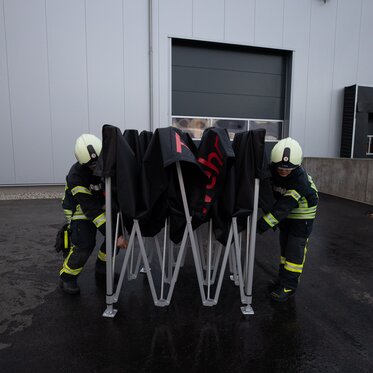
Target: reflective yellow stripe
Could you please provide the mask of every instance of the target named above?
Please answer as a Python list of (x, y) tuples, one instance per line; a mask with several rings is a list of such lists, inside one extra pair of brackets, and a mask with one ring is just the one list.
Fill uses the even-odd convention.
[(73, 220), (90, 220), (83, 214), (80, 215), (79, 213), (78, 215), (74, 214), (74, 216), (70, 219)]
[(306, 257), (306, 256), (308, 249), (308, 239), (307, 239), (305, 248), (304, 249), (304, 255), (303, 259), (302, 264), (304, 264)]
[(279, 222), (271, 213), (267, 213), (269, 214), (264, 215), (263, 218), (267, 223), (270, 227), (272, 227), (279, 223)]
[(71, 191), (73, 196), (74, 196), (78, 193), (82, 193), (92, 195), (91, 191), (87, 188), (82, 186), (78, 186), (74, 187)]
[(66, 209), (63, 210), (66, 217), (70, 216), (70, 218), (72, 214), (72, 210)]
[(106, 222), (105, 213), (103, 213), (101, 214), (94, 219), (93, 222), (97, 228), (98, 228)]
[(64, 273), (69, 274), (74, 276), (78, 276), (82, 270), (83, 268), (83, 267), (76, 269), (71, 269), (67, 264), (70, 257), (73, 252), (74, 248), (73, 246), (70, 251), (63, 264), (63, 266), (61, 270), (60, 271), (60, 275), (62, 275)]
[(66, 229), (64, 232), (64, 248), (67, 248), (65, 249), (69, 248), (68, 232)]
[(289, 219), (311, 220), (316, 218), (316, 214), (288, 214), (290, 215), (286, 217)]
[(82, 210), (80, 205), (79, 203), (76, 207), (76, 210), (74, 214), (71, 218), (71, 220), (89, 220), (85, 215)]
[(287, 261), (285, 257), (281, 256), (280, 260), (282, 265), (283, 263), (284, 265), (284, 269), (289, 270), (287, 271), (298, 273), (302, 273), (304, 263), (305, 263), (306, 256), (308, 249), (308, 242), (309, 240), (307, 238), (306, 244), (304, 248), (304, 253), (303, 257), (302, 264), (298, 264)]
[(292, 209), (291, 212), (302, 213), (315, 213), (317, 209), (317, 206), (313, 206), (311, 207), (303, 208), (301, 207)]
[(302, 219), (306, 220), (306, 219), (310, 220), (315, 219), (316, 215), (316, 213), (306, 213), (308, 214), (303, 213), (297, 214), (291, 213), (286, 217), (289, 219)]
[(308, 208), (308, 202), (306, 198), (304, 197), (302, 197), (298, 202), (299, 208)]
[(302, 273), (303, 265), (304, 264), (298, 264), (286, 261), (285, 262), (284, 268), (289, 271), (291, 272)]
[(106, 262), (106, 253), (105, 253), (100, 250), (99, 250), (97, 258), (102, 261), (105, 262)]
[(66, 185), (65, 183), (64, 194), (62, 198), (62, 202), (63, 202), (66, 196), (66, 192), (68, 189), (67, 183)]
[(293, 197), (297, 202), (301, 197), (301, 195), (295, 190), (287, 190), (285, 194), (283, 195), (285, 196), (289, 196)]
[(311, 188), (315, 190), (316, 192), (316, 194), (318, 194), (318, 190), (316, 186), (313, 181), (312, 177), (309, 175), (308, 174), (308, 179), (311, 185)]
[(64, 209), (64, 212), (67, 223), (70, 224), (72, 216), (72, 210)]
[(316, 215), (317, 206), (313, 206), (311, 207), (303, 208), (301, 207), (292, 209), (287, 218), (294, 219), (313, 219), (317, 216)]

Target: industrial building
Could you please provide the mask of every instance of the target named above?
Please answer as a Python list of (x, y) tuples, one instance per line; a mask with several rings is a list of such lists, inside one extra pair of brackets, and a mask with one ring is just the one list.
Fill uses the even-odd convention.
[[(7, 373), (36, 372), (176, 372), (371, 372), (373, 368), (373, 286), (371, 244), (373, 237), (373, 75), (373, 0), (0, 0), (0, 288), (0, 370)], [(279, 262), (278, 231), (254, 236), (255, 262), (250, 300), (254, 313), (245, 316), (235, 274), (225, 270), (219, 302), (206, 307), (199, 296), (195, 260), (188, 251), (177, 281), (172, 303), (160, 308), (152, 299), (152, 290), (144, 273), (126, 274), (120, 300), (115, 305), (116, 316), (102, 317), (113, 304), (107, 288), (94, 279), (95, 254), (91, 256), (80, 277), (81, 292), (78, 297), (63, 293), (58, 285), (62, 257), (53, 247), (57, 232), (65, 221), (61, 203), (66, 175), (74, 161), (75, 139), (83, 133), (91, 133), (100, 138), (105, 123), (124, 130), (152, 131), (172, 125), (190, 134), (197, 144), (205, 128), (213, 127), (226, 128), (232, 140), (237, 132), (266, 128), (265, 147), (268, 154), (278, 140), (290, 136), (300, 142), (304, 152), (304, 165), (318, 187), (320, 199), (300, 286), (295, 297), (286, 302), (276, 304), (269, 299), (268, 284), (276, 279)], [(150, 266), (157, 292), (165, 268), (158, 268), (156, 250)], [(122, 250), (113, 269), (117, 271), (125, 254)], [(166, 234), (163, 255), (159, 262), (166, 257)], [(130, 258), (131, 265), (139, 256)]]

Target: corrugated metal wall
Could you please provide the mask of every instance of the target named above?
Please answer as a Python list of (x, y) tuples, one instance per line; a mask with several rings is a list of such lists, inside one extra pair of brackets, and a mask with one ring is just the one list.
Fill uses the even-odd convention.
[[(171, 48), (170, 37), (184, 38), (292, 50), (294, 54), (291, 97), (290, 134), (302, 143), (306, 156), (335, 156), (339, 155), (343, 93), (343, 87), (354, 84), (373, 85), (373, 51), (371, 44), (373, 33), (373, 2), (368, 0), (285, 0), (112, 0), (0, 0), (0, 184), (60, 183), (73, 160), (73, 142), (81, 132), (91, 132), (100, 135), (101, 124), (110, 123), (123, 128), (149, 129), (150, 115), (155, 127), (169, 125), (171, 112)], [(152, 3), (152, 53), (149, 53), (148, 3)], [(152, 58), (152, 89), (153, 105), (149, 105), (149, 54)]]

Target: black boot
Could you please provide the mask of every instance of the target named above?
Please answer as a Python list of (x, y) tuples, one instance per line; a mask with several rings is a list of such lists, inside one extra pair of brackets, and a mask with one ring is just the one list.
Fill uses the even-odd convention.
[(281, 285), (280, 279), (274, 279), (272, 280), (268, 283), (267, 288), (270, 293), (278, 289)]
[(74, 279), (67, 281), (60, 279), (59, 287), (66, 293), (73, 295), (76, 295), (80, 293), (80, 289), (77, 283), (77, 281), (78, 280)]
[(271, 299), (277, 302), (284, 302), (286, 301), (295, 294), (295, 289), (288, 288), (286, 287), (281, 286), (276, 289), (277, 290), (272, 291), (270, 295)]

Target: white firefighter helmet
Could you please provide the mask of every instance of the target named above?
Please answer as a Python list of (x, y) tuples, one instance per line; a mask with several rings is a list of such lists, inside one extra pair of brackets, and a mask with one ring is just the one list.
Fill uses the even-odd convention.
[(75, 156), (79, 163), (83, 165), (96, 162), (101, 152), (102, 144), (101, 140), (94, 135), (90, 134), (83, 134), (77, 138), (75, 146)]
[(297, 141), (289, 137), (279, 141), (272, 150), (271, 155), (271, 161), (274, 166), (289, 169), (293, 169), (301, 165), (303, 157), (302, 151), (301, 147)]

